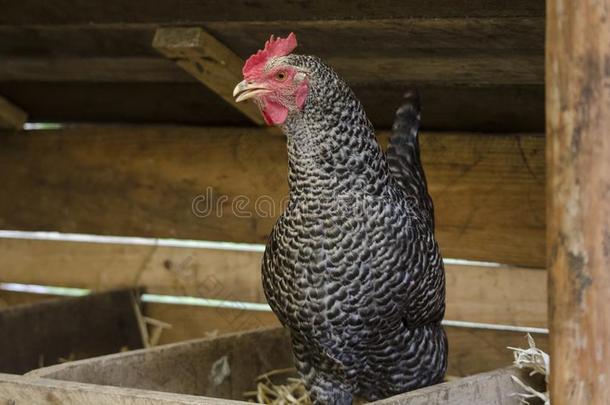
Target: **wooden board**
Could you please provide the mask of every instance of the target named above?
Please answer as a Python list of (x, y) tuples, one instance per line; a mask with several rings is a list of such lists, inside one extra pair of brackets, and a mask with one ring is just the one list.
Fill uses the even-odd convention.
[[(267, 131), (254, 129), (120, 128), (94, 127), (32, 133), (28, 136), (4, 136), (0, 138), (0, 176), (6, 192), (14, 198), (0, 200), (0, 227), (7, 229), (38, 230), (264, 243), (287, 194), (285, 145), (282, 137), (269, 136)], [(544, 185), (543, 139), (525, 135), (495, 136), (435, 133), (422, 136), (422, 156), (436, 209), (438, 238), (445, 257), (472, 259), (536, 267), (544, 267)], [(244, 209), (233, 209), (244, 200)]]
[[(396, 85), (415, 85), (419, 86), (434, 85), (542, 85), (544, 78), (544, 61), (542, 54), (526, 55), (495, 55), (483, 57), (479, 54), (471, 55), (458, 55), (388, 57), (383, 58), (351, 57), (335, 57), (324, 60), (351, 86), (356, 87), (363, 84)], [(65, 82), (191, 82), (196, 79), (187, 75), (172, 61), (159, 58), (105, 58), (86, 57), (53, 59), (39, 58), (14, 58), (4, 61), (0, 67), (0, 82), (22, 81)], [(233, 86), (242, 80), (241, 74), (224, 77), (215, 72), (213, 78), (214, 86), (221, 85), (226, 88), (231, 82)], [(194, 64), (182, 63), (183, 68), (192, 74), (199, 71)], [(226, 95), (225, 102), (233, 102)]]
[[(101, 290), (123, 287), (144, 286), (148, 292), (169, 295), (180, 295), (248, 302), (265, 302), (260, 277), (262, 252), (255, 252), (151, 246), (137, 246), (73, 242), (0, 239), (0, 282), (9, 282), (83, 288)], [(446, 319), (475, 322), (538, 327), (546, 327), (547, 315), (546, 272), (542, 270), (506, 267), (455, 265), (446, 265), (447, 300)], [(220, 318), (212, 322), (220, 322), (219, 330), (228, 330)], [(176, 311), (175, 316), (189, 316), (187, 311)], [(167, 321), (172, 322), (165, 314), (157, 315)], [(8, 296), (7, 301), (17, 298)], [(0, 291), (0, 303), (3, 296)]]
[[(26, 106), (32, 122), (94, 122), (193, 125), (248, 125), (248, 120), (228, 104), (223, 102), (209, 90), (197, 83), (185, 82), (134, 82), (128, 83), (94, 82), (0, 82), (0, 92), (21, 105)], [(544, 133), (544, 85), (517, 85), (488, 86), (417, 86), (421, 94), (423, 106), (422, 126), (431, 130), (511, 132), (519, 131)], [(377, 128), (390, 128), (393, 122), (395, 109), (400, 105), (405, 90), (413, 86), (408, 84), (398, 86), (369, 84), (355, 87), (354, 91), (364, 105), (368, 116)]]
[(23, 126), (27, 119), (27, 114), (18, 107), (13, 104), (6, 99), (0, 95), (0, 130), (21, 130)]
[[(244, 330), (241, 325), (248, 326), (245, 329), (280, 325), (272, 313), (249, 311), (226, 310), (215, 308), (210, 308), (157, 304), (149, 304), (146, 311), (147, 315), (171, 324), (173, 328), (162, 333), (160, 344), (172, 343), (191, 339), (207, 337), (209, 333), (219, 332), (224, 333)], [(449, 343), (449, 364), (447, 374), (455, 376), (465, 376), (487, 371), (506, 366), (512, 364), (512, 353), (506, 347), (527, 347), (526, 333), (520, 332), (513, 332), (457, 327), (445, 327)], [(535, 334), (534, 337), (538, 346), (548, 352), (548, 335)]]
[[(544, 53), (544, 17), (511, 17), (471, 18), (400, 18), (365, 20), (295, 20), (263, 21), (259, 20), (231, 21), (207, 21), (193, 25), (204, 29), (243, 59), (247, 58), (264, 44), (271, 34), (282, 35), (295, 32), (299, 42), (298, 52), (304, 54), (314, 54), (320, 57), (394, 57), (447, 55), (457, 51), (468, 54), (478, 54), (482, 57), (496, 55), (508, 55), (512, 52), (522, 55), (538, 55), (542, 57)], [(0, 25), (0, 54), (7, 58), (44, 57), (51, 59), (62, 57), (158, 57), (157, 52), (150, 45), (159, 24), (141, 23), (117, 24), (94, 24), (86, 23), (74, 25)]]
[(517, 387), (512, 378), (514, 376), (525, 382), (528, 386), (539, 389), (536, 379), (529, 376), (526, 370), (519, 370), (515, 368), (504, 368), (442, 384), (429, 387), (371, 403), (377, 405), (449, 405), (464, 404), (497, 405), (520, 405), (524, 403), (515, 393), (525, 391)]
[[(263, 329), (224, 335), (215, 338), (211, 337), (172, 344), (144, 351), (137, 351), (59, 365), (35, 371), (28, 375), (45, 378), (54, 378), (85, 383), (165, 391), (193, 395), (202, 395), (236, 399), (245, 391), (249, 390), (256, 376), (271, 370), (292, 367), (292, 360), (288, 332), (280, 328)], [(447, 328), (450, 349), (448, 376), (463, 376), (505, 367), (513, 362), (512, 352), (503, 345), (522, 347), (526, 342), (525, 336), (521, 334), (474, 330), (463, 331), (457, 328)], [(207, 379), (212, 364), (226, 354), (233, 377), (214, 387)], [(537, 335), (537, 345), (547, 350), (547, 338)], [(132, 369), (138, 369), (139, 373), (133, 373)]]
[(22, 373), (46, 365), (55, 364), (63, 358), (67, 359), (72, 358), (79, 359), (117, 352), (124, 347), (135, 349), (143, 347), (137, 315), (134, 309), (135, 301), (132, 289), (105, 293), (70, 299), (55, 300), (28, 305), (21, 305), (9, 307), (0, 311), (0, 351), (0, 368), (1, 372)]
[(255, 124), (263, 125), (264, 121), (258, 108), (252, 103), (236, 103), (232, 94), (235, 85), (243, 80), (241, 69), (245, 61), (211, 35), (199, 27), (163, 27), (156, 30), (152, 45), (158, 51), (218, 95), (225, 101), (245, 115)]
[(369, 19), (423, 17), (453, 17), (544, 16), (544, 2), (540, 0), (516, 0), (509, 3), (492, 0), (475, 0), (458, 2), (446, 0), (432, 2), (385, 0), (373, 3), (364, 0), (347, 3), (338, 1), (317, 0), (305, 3), (299, 2), (244, 0), (229, 2), (218, 1), (196, 2), (185, 0), (174, 1), (164, 0), (152, 3), (140, 0), (127, 3), (115, 1), (110, 4), (99, 0), (92, 2), (76, 2), (68, 0), (60, 0), (50, 4), (42, 4), (35, 0), (25, 0), (5, 8), (0, 18), (0, 24), (48, 24), (152, 22), (171, 23), (178, 21), (185, 24), (207, 21), (227, 21), (234, 20), (267, 21), (274, 20)]
[(208, 399), (200, 397), (134, 389), (100, 386), (56, 380), (32, 378), (0, 373), (0, 399), (9, 404), (42, 404), (53, 403), (69, 405), (101, 405), (114, 404), (121, 405), (125, 404), (134, 405), (189, 405), (244, 404), (244, 402), (231, 401), (227, 400), (220, 402), (216, 399)]

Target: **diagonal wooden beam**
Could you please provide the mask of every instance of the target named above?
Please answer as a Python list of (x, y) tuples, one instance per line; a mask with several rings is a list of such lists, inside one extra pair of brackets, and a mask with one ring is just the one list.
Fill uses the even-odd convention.
[(5, 129), (21, 129), (26, 121), (27, 119), (27, 113), (26, 113), (18, 107), (13, 104), (6, 99), (0, 96), (0, 130)]
[(244, 62), (232, 51), (202, 29), (197, 27), (179, 28), (157, 28), (152, 46), (165, 56), (173, 60), (181, 67), (244, 114), (252, 121), (260, 126), (264, 124), (261, 114), (253, 103), (235, 103), (232, 93), (234, 86), (243, 79), (241, 71)]

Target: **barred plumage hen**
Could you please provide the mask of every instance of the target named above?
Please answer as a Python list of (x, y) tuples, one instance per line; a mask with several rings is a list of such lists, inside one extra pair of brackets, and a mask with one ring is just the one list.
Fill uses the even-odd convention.
[(297, 44), (293, 33), (285, 39), (269, 39), (264, 49), (248, 59), (243, 70), (245, 80), (238, 84), (234, 92), (237, 102), (253, 98), (268, 124), (281, 126), (288, 140), (290, 202), (274, 226), (268, 241), (262, 265), (264, 291), (270, 305), (282, 324), (290, 330), (296, 364), (316, 404), (351, 404), (355, 397), (374, 400), (440, 382), (446, 369), (447, 341), (441, 323), (444, 313), (444, 273), (442, 259), (434, 234), (434, 213), (419, 155), (419, 106), (416, 94), (410, 93), (404, 106), (398, 110), (387, 157), (377, 142), (373, 128), (357, 98), (341, 78), (317, 57), (292, 54)]

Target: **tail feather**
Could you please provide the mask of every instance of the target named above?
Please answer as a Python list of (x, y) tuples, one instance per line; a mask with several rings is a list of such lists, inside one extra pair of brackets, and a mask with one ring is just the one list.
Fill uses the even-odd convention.
[(434, 227), (434, 219), (433, 204), (428, 192), (427, 183), (420, 157), (419, 139), (420, 115), (420, 102), (418, 92), (410, 91), (405, 94), (405, 103), (397, 110), (389, 145), (387, 155), (390, 170), (399, 185), (403, 188), (407, 195), (418, 207), (430, 225)]

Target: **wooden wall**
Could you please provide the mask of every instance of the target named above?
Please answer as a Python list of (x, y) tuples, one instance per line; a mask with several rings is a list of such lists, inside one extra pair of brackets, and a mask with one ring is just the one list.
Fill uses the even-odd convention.
[[(299, 52), (319, 55), (343, 75), (365, 106), (383, 145), (404, 91), (416, 86), (423, 98), (422, 156), (436, 210), (438, 237), (444, 257), (498, 263), (502, 265), (447, 265), (447, 319), (545, 328), (546, 324), (545, 240), (544, 95), (544, 2), (477, 0), (467, 2), (396, 0), (341, 2), (186, 1), (79, 2), (23, 0), (0, 9), (0, 95), (29, 114), (30, 120), (68, 123), (62, 130), (0, 133), (0, 229), (259, 243), (264, 243), (287, 194), (285, 139), (265, 129), (255, 128), (238, 111), (152, 48), (152, 39), (159, 26), (200, 26), (241, 58), (247, 58), (273, 33), (279, 36), (295, 30), (300, 40)], [(143, 285), (149, 292), (264, 303), (260, 282), (260, 252), (20, 239), (0, 239), (0, 281), (98, 289)], [(174, 325), (161, 339), (166, 342), (277, 323), (270, 312), (150, 303), (146, 314)], [(477, 329), (451, 328), (452, 370), (459, 375), (509, 363), (505, 345), (522, 346), (524, 333)], [(0, 295), (8, 304), (31, 300), (32, 296), (5, 292)], [(488, 361), (476, 363), (481, 352)], [(203, 216), (208, 201), (213, 209)]]

